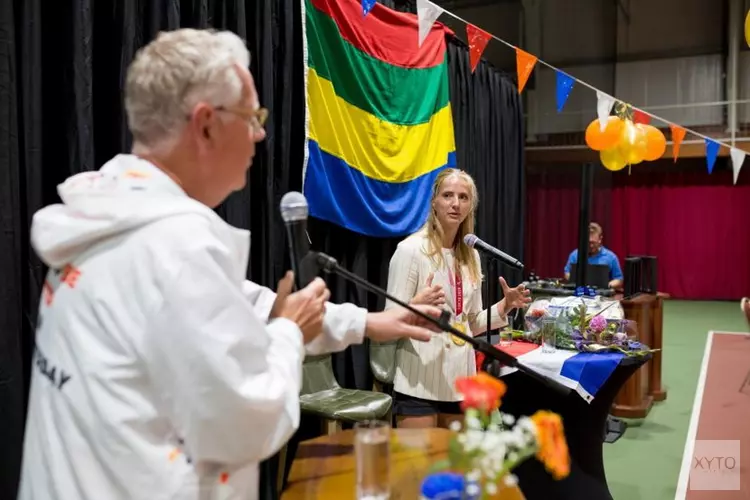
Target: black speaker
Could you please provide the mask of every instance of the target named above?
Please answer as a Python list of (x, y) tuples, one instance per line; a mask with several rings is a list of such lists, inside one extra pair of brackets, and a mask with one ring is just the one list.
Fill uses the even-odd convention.
[(633, 256), (629, 256), (625, 259), (624, 282), (624, 295), (627, 297), (634, 295), (641, 291), (642, 279), (642, 261), (641, 257)]
[(641, 269), (641, 284), (640, 291), (650, 294), (656, 294), (658, 291), (657, 274), (657, 257), (653, 256), (640, 256), (642, 262)]

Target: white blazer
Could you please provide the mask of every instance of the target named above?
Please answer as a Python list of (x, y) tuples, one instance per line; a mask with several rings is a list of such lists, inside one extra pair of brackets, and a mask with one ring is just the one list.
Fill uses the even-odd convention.
[[(396, 371), (394, 379), (394, 390), (403, 394), (430, 400), (454, 402), (464, 399), (455, 389), (455, 381), (460, 377), (476, 374), (476, 362), (473, 348), (467, 343), (461, 346), (453, 342), (449, 333), (433, 336), (429, 342), (417, 342), (406, 339), (400, 341), (396, 356)], [(443, 254), (446, 265), (440, 266), (427, 256), (428, 244), (424, 228), (400, 242), (390, 261), (388, 283), (388, 293), (407, 303), (425, 286), (430, 273), (434, 273), (433, 284), (441, 284), (446, 295), (445, 307), (455, 317), (456, 309), (452, 272), (454, 265), (452, 250), (444, 249)], [(464, 327), (469, 335), (478, 335), (487, 331), (487, 311), (482, 309), (481, 282), (471, 281), (468, 266), (463, 266), (462, 271)], [(491, 330), (507, 326), (507, 319), (499, 315), (497, 308), (492, 307)], [(389, 301), (385, 308), (400, 307)], [(475, 258), (479, 261), (479, 256), (475, 249)]]
[[(245, 279), (249, 250), (249, 233), (229, 226), (207, 207), (191, 199), (162, 171), (135, 156), (119, 155), (98, 171), (74, 175), (58, 188), (63, 204), (49, 206), (33, 216), (32, 244), (44, 262), (50, 266), (40, 306), (19, 495), (21, 500), (184, 499), (255, 499), (258, 495), (258, 463), (277, 452), (299, 426), (299, 394), (305, 349), (299, 327), (287, 319), (267, 320), (276, 294)], [(324, 334), (306, 347), (311, 354), (342, 349), (363, 339), (367, 311), (350, 305), (328, 306)]]

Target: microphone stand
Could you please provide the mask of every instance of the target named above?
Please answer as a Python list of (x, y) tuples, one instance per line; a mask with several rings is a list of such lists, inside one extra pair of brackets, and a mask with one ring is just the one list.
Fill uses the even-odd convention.
[(488, 342), (481, 341), (472, 336), (467, 335), (451, 326), (450, 321), (450, 313), (443, 311), (439, 320), (390, 295), (384, 290), (370, 283), (362, 278), (340, 266), (335, 259), (321, 252), (310, 252), (321, 269), (328, 274), (332, 273), (357, 284), (377, 295), (385, 298), (407, 309), (411, 312), (436, 326), (442, 330), (462, 339), (472, 345), (474, 349), (501, 363), (514, 368), (551, 389), (561, 395), (566, 395), (570, 393), (570, 389), (555, 380), (528, 367), (519, 362), (517, 358), (495, 347)]

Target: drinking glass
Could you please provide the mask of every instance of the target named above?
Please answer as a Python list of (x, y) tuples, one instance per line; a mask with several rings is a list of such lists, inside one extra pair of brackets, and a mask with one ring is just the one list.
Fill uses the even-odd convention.
[(513, 331), (510, 325), (500, 330), (500, 340), (499, 345), (502, 347), (508, 347), (512, 345), (513, 335)]
[(556, 347), (557, 335), (556, 326), (557, 320), (554, 318), (545, 318), (542, 320), (541, 335), (541, 348), (543, 353), (552, 353), (556, 352)]
[(390, 494), (390, 425), (382, 421), (365, 421), (354, 424), (355, 442), (356, 482), (356, 499), (361, 500), (385, 500), (389, 498)]

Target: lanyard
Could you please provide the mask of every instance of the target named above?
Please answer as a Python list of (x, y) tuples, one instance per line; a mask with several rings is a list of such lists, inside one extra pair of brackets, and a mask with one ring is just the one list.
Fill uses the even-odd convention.
[(455, 268), (455, 291), (454, 289), (455, 299), (454, 301), (455, 305), (455, 313), (457, 317), (460, 317), (463, 311), (463, 295), (462, 278), (460, 268), (456, 261)]

